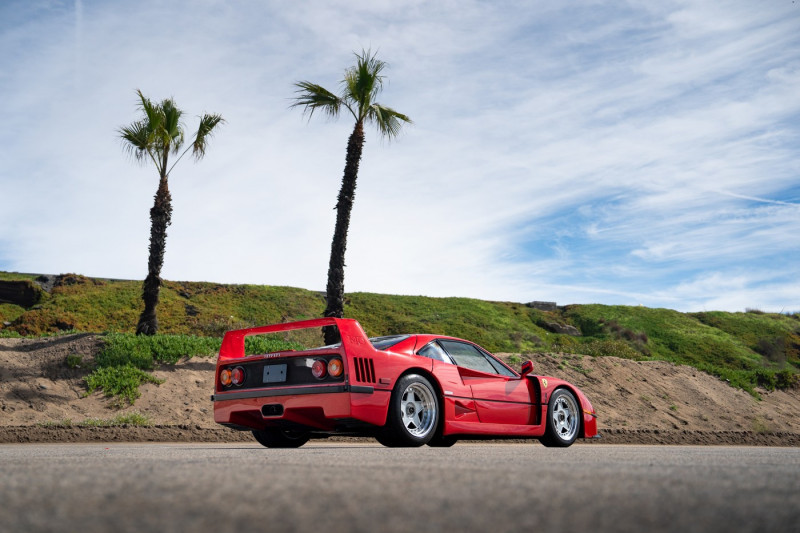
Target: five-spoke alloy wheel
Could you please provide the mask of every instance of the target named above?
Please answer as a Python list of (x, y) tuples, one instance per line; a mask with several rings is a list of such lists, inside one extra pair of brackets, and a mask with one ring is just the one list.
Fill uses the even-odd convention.
[(582, 412), (576, 399), (572, 393), (565, 389), (557, 389), (551, 396), (548, 408), (547, 419), (547, 425), (545, 434), (540, 440), (546, 447), (566, 447), (571, 445), (579, 435)]
[(407, 447), (421, 446), (429, 442), (433, 437), (439, 421), (440, 412), (437, 396), (434, 388), (426, 378), (417, 374), (409, 374), (398, 380), (392, 395), (387, 423), (378, 439), (381, 443), (388, 446)]

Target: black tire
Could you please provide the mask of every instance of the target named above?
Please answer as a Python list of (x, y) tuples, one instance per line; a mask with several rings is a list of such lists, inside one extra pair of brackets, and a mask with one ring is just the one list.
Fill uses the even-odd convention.
[(433, 447), (451, 447), (457, 443), (458, 439), (452, 436), (445, 436), (437, 434), (428, 442), (428, 446)]
[(415, 374), (409, 374), (398, 380), (391, 397), (386, 424), (377, 439), (384, 445), (394, 447), (417, 447), (425, 445), (433, 439), (439, 423), (440, 411), (439, 402), (435, 389), (425, 377)]
[(398, 443), (388, 431), (384, 427), (381, 431), (374, 435), (377, 442), (386, 447), (398, 447)]
[(454, 436), (447, 436), (443, 435), (444, 427), (444, 405), (442, 405), (442, 413), (435, 433), (431, 440), (428, 442), (428, 446), (433, 447), (452, 447), (459, 440)]
[(551, 396), (547, 411), (546, 430), (544, 436), (539, 439), (543, 445), (549, 447), (567, 447), (573, 444), (580, 432), (582, 413), (579, 402), (571, 392), (565, 389), (557, 389)]
[(298, 448), (304, 445), (310, 438), (310, 434), (302, 431), (295, 431), (278, 428), (269, 428), (264, 430), (253, 430), (252, 432), (256, 440), (265, 447), (272, 448)]

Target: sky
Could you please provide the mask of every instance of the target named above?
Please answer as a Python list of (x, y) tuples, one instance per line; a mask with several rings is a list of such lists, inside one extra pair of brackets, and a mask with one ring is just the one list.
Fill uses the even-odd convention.
[(297, 81), (308, 80), (338, 93), (345, 69), (355, 63), (355, 53), (368, 48), (389, 65), (380, 101), (413, 119), (395, 141), (381, 140), (376, 129), (368, 126), (349, 233), (344, 286), (347, 292), (469, 297), (496, 301), (621, 304), (695, 311), (707, 310), (792, 312), (800, 310), (800, 4), (790, 0), (583, 1), (361, 0), (306, 1), (196, 0), (191, 1), (1, 0), (0, 11), (0, 270), (52, 274), (71, 272), (105, 278), (142, 279), (146, 276), (150, 209), (158, 183), (155, 167), (138, 164), (124, 150), (117, 129), (138, 119), (136, 89), (155, 102), (172, 97), (183, 111), (188, 138), (197, 127), (199, 114), (220, 113), (227, 120), (212, 139), (203, 160), (182, 159), (168, 177), (174, 205), (162, 276), (171, 280), (278, 285), (324, 290), (338, 194), (353, 117), (331, 120), (290, 108)]

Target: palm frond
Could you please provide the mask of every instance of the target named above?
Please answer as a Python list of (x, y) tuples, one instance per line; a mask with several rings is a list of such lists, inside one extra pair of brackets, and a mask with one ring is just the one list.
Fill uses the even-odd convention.
[(160, 110), (157, 105), (152, 103), (149, 99), (144, 96), (141, 91), (137, 89), (137, 93), (140, 99), (140, 103), (139, 106), (144, 113), (147, 122), (152, 130), (154, 131), (159, 129), (163, 123), (163, 114)]
[(295, 83), (297, 96), (293, 97), (294, 103), (289, 107), (303, 107), (303, 114), (308, 113), (310, 118), (315, 111), (319, 110), (331, 118), (336, 118), (344, 102), (337, 96), (320, 85), (305, 81)]
[(208, 142), (212, 136), (216, 127), (225, 122), (221, 115), (217, 114), (204, 114), (200, 119), (200, 123), (198, 129), (192, 148), (192, 153), (196, 160), (202, 159), (205, 153)]
[(136, 161), (141, 162), (145, 160), (150, 153), (151, 141), (150, 136), (151, 132), (145, 120), (135, 122), (128, 126), (121, 127), (118, 132), (123, 142), (123, 149), (128, 152)]
[(346, 69), (341, 84), (340, 97), (318, 85), (305, 81), (295, 83), (297, 95), (291, 107), (304, 107), (303, 112), (312, 115), (315, 110), (320, 109), (332, 118), (337, 117), (341, 107), (347, 108), (358, 123), (363, 121), (374, 122), (382, 135), (390, 139), (396, 137), (405, 123), (411, 123), (410, 117), (377, 103), (376, 99), (383, 88), (384, 77), (382, 73), (388, 64), (378, 59), (372, 51), (362, 49), (361, 53), (355, 53), (357, 60), (355, 65)]
[(356, 65), (347, 69), (342, 82), (343, 90), (343, 98), (351, 102), (359, 111), (359, 118), (363, 118), (379, 93), (382, 91), (384, 77), (380, 74), (388, 64), (378, 59), (370, 50), (362, 50), (361, 54), (355, 54), (357, 58)]
[(184, 129), (181, 122), (181, 118), (183, 111), (178, 108), (172, 98), (163, 100), (159, 106), (159, 110), (163, 116), (163, 125), (159, 130), (162, 146), (172, 150), (173, 153), (178, 153), (184, 142)]
[[(137, 160), (141, 161), (149, 157), (153, 162), (162, 176), (168, 175), (184, 155), (191, 149), (195, 158), (199, 160), (205, 155), (206, 147), (214, 129), (225, 120), (219, 114), (203, 115), (198, 130), (191, 145), (181, 152), (185, 137), (185, 129), (181, 119), (183, 112), (171, 97), (155, 104), (144, 96), (141, 91), (137, 90), (139, 101), (138, 106), (144, 114), (142, 118), (128, 126), (121, 127), (118, 131), (126, 150)], [(168, 169), (169, 151), (179, 155)]]
[(374, 121), (380, 133), (391, 140), (397, 136), (402, 128), (403, 124), (411, 124), (412, 122), (408, 116), (398, 112), (391, 108), (375, 103), (370, 106), (366, 117), (368, 121)]

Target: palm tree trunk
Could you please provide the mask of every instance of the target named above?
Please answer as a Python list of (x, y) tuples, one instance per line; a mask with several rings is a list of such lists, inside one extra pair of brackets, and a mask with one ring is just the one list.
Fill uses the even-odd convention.
[[(331, 317), (342, 318), (344, 303), (344, 279), (345, 255), (350, 218), (355, 192), (358, 169), (365, 140), (362, 121), (357, 121), (348, 142), (345, 169), (336, 207), (337, 215), (335, 229), (332, 242), (327, 284), (327, 305), (324, 313), (324, 317)], [(340, 341), (336, 328), (328, 327), (324, 329), (325, 343), (329, 345)]]
[(159, 301), (159, 293), (162, 282), (160, 274), (163, 263), (167, 233), (166, 229), (170, 225), (172, 211), (170, 194), (166, 175), (162, 175), (154, 201), (154, 206), (150, 209), (151, 228), (149, 249), (148, 274), (143, 284), (143, 291), (142, 298), (146, 307), (139, 317), (136, 334), (154, 335), (158, 329), (158, 323), (155, 311)]

